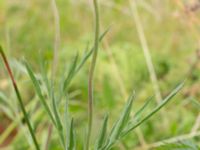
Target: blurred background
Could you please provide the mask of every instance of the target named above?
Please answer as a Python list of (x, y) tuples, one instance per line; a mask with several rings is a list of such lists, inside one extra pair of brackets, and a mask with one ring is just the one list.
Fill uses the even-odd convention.
[[(151, 110), (181, 81), (187, 78), (186, 84), (179, 94), (161, 111), (140, 127), (135, 131), (130, 134), (113, 148), (117, 150), (130, 149), (155, 149), (164, 140), (175, 141), (182, 137), (185, 140), (192, 140), (198, 144), (200, 133), (200, 115), (199, 110), (191, 100), (198, 100), (200, 96), (200, 39), (199, 35), (200, 31), (200, 2), (197, 0), (137, 0), (99, 0), (101, 32), (104, 32), (107, 28), (111, 28), (100, 45), (99, 55), (95, 72), (95, 117), (94, 126), (99, 126), (105, 113), (109, 113), (110, 116), (109, 121), (110, 126), (118, 117), (132, 89), (136, 91), (136, 98), (133, 108), (133, 112), (137, 111), (145, 102), (149, 97), (154, 96), (154, 102), (148, 107), (147, 112)], [(21, 92), (24, 102), (29, 113), (32, 114), (32, 120), (37, 127), (36, 131), (41, 143), (45, 146), (45, 142), (49, 128), (48, 125), (49, 120), (42, 108), (37, 104), (38, 100), (31, 82), (23, 65), (22, 60), (28, 60), (36, 74), (40, 75), (41, 71), (39, 65), (41, 57), (47, 62), (46, 71), (50, 74), (55, 50), (58, 57), (55, 81), (62, 77), (63, 71), (68, 69), (76, 54), (83, 56), (87, 46), (91, 47), (93, 42), (94, 30), (94, 24), (92, 2), (91, 0), (55, 0), (34, 0), (30, 1), (24, 0), (0, 0), (0, 42), (3, 46), (8, 57)], [(31, 140), (27, 133), (26, 126), (20, 122), (20, 118), (15, 116), (21, 115), (11, 83), (1, 60), (0, 76), (0, 149), (17, 150), (23, 150), (30, 149)], [(90, 59), (89, 59), (78, 74), (73, 80), (69, 87), (70, 107), (71, 115), (74, 117), (79, 141), (77, 143), (80, 150), (86, 126), (87, 116), (87, 90), (88, 74)], [(52, 134), (52, 139), (50, 143), (50, 149), (55, 150), (60, 149), (56, 134)]]

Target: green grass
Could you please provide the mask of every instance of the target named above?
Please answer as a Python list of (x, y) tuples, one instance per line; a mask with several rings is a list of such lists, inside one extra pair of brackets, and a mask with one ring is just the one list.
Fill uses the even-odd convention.
[[(142, 124), (157, 112), (164, 106), (165, 106), (170, 99), (183, 87), (183, 83), (181, 83), (164, 99), (160, 105), (159, 105), (143, 118), (138, 121), (131, 121), (129, 117), (131, 112), (132, 105), (135, 93), (131, 94), (123, 111), (117, 122), (113, 126), (110, 132), (107, 137), (106, 135), (108, 116), (103, 120), (103, 126), (99, 135), (97, 138), (97, 144), (96, 149), (108, 150), (119, 140), (124, 136)], [(58, 106), (55, 97), (54, 93), (54, 89), (51, 84), (49, 96), (52, 100), (52, 106), (51, 110), (44, 98), (39, 84), (31, 69), (27, 63), (25, 63), (28, 73), (35, 87), (37, 93), (44, 108), (48, 114), (51, 120), (53, 125), (57, 130), (63, 149), (67, 149), (71, 150), (75, 149), (75, 142), (76, 140), (75, 135), (75, 131), (73, 123), (73, 119), (71, 119), (70, 124), (66, 130), (69, 136), (65, 136), (60, 114), (58, 110)], [(20, 104), (20, 107), (23, 113), (33, 140), (37, 150), (40, 149), (34, 132), (31, 126), (29, 118), (24, 105), (15, 80), (14, 78), (6, 57), (2, 49), (0, 49), (1, 54), (8, 72), (11, 79), (18, 99)], [(88, 132), (87, 136), (86, 141), (82, 141), (86, 144), (86, 149), (89, 149), (90, 142), (89, 142), (92, 130), (91, 129), (92, 125), (91, 118), (89, 118), (88, 127)], [(143, 111), (147, 105), (149, 101), (135, 114), (137, 115)], [(93, 109), (94, 106), (89, 106), (94, 102), (88, 101), (89, 105), (88, 110)], [(68, 119), (69, 115), (64, 115), (67, 117), (64, 119)], [(93, 110), (88, 112), (93, 114)], [(73, 68), (77, 67), (73, 64)], [(90, 113), (89, 115), (88, 117), (92, 117)], [(64, 85), (64, 89), (67, 87)], [(78, 59), (75, 59), (75, 63), (76, 61)], [(92, 76), (89, 80), (93, 78)], [(96, 55), (95, 57), (97, 57), (97, 53)]]
[[(4, 2), (0, 5), (1, 9), (0, 21), (2, 25), (0, 41), (8, 58), (11, 70), (17, 84), (17, 91), (13, 90), (4, 69), (0, 68), (0, 115), (0, 119), (5, 119), (5, 114), (11, 121), (4, 133), (0, 136), (0, 143), (8, 136), (12, 129), (16, 128), (20, 131), (9, 146), (10, 149), (34, 149), (33, 144), (41, 149), (45, 149), (45, 144), (50, 149), (56, 150), (67, 149), (145, 149), (142, 141), (138, 134), (139, 129), (149, 149), (164, 142), (160, 149), (179, 146), (188, 146), (187, 140), (165, 143), (165, 140), (189, 134), (196, 123), (196, 119), (199, 112), (197, 100), (192, 104), (190, 100), (199, 98), (198, 89), (199, 78), (198, 65), (188, 78), (183, 87), (183, 82), (196, 57), (195, 49), (197, 48), (195, 32), (187, 26), (187, 22), (184, 18), (181, 9), (173, 2), (165, 2), (161, 4), (151, 1), (147, 2), (143, 1), (139, 2), (137, 6), (140, 17), (149, 46), (163, 99), (159, 104), (155, 103), (153, 87), (150, 81), (148, 71), (134, 24), (126, 1), (100, 1), (97, 9), (97, 1), (93, 1), (95, 5), (90, 5), (86, 2), (81, 0), (76, 2), (60, 0), (56, 1), (59, 11), (60, 18), (61, 38), (58, 54), (59, 61), (54, 78), (52, 77), (53, 47), (54, 31), (52, 25), (52, 11), (49, 1), (24, 2), (24, 4)], [(193, 139), (192, 145), (198, 148), (199, 134), (197, 129), (189, 139)], [(164, 117), (170, 122), (163, 126), (163, 115), (158, 111), (165, 106)], [(198, 24), (192, 24), (194, 29), (198, 29)], [(25, 134), (28, 128), (32, 136)], [(132, 88), (134, 92), (127, 98)], [(173, 103), (165, 105), (173, 98)], [(13, 107), (18, 100), (20, 105)], [(51, 12), (47, 16), (46, 11)], [(169, 90), (176, 85), (175, 89)], [(89, 5), (95, 8), (90, 9)], [(177, 13), (180, 18), (176, 18)], [(91, 16), (95, 16), (94, 21)], [(49, 127), (53, 127), (51, 132)], [(3, 66), (3, 60), (0, 64)], [(174, 96), (180, 91), (178, 95)]]

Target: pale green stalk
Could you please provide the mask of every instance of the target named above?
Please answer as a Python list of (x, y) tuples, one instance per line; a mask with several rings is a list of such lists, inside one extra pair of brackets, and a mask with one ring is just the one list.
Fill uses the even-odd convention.
[(86, 150), (90, 149), (89, 148), (90, 139), (92, 130), (93, 114), (93, 82), (94, 74), (96, 63), (98, 53), (99, 43), (99, 16), (98, 5), (97, 0), (93, 0), (94, 9), (95, 13), (95, 24), (96, 22), (95, 29), (95, 33), (94, 48), (94, 52), (92, 58), (92, 60), (89, 73), (88, 90), (88, 131), (86, 145)]

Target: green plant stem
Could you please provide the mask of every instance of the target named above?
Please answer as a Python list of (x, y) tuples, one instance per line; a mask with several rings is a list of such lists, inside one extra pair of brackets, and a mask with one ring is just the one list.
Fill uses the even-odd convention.
[(21, 96), (19, 91), (15, 80), (9, 64), (5, 55), (1, 46), (0, 47), (0, 53), (6, 68), (11, 79), (15, 92), (21, 108), (23, 114), (29, 130), (35, 146), (36, 150), (40, 150), (39, 146), (37, 141), (32, 127), (30, 122), (28, 118), (28, 115), (26, 111), (23, 103), (22, 100)]
[(95, 34), (94, 47), (94, 51), (90, 68), (89, 72), (88, 89), (88, 131), (86, 145), (86, 150), (90, 149), (89, 148), (90, 139), (92, 130), (93, 114), (93, 82), (94, 74), (96, 63), (98, 53), (99, 43), (99, 16), (98, 5), (97, 0), (93, 0), (94, 9), (95, 13)]

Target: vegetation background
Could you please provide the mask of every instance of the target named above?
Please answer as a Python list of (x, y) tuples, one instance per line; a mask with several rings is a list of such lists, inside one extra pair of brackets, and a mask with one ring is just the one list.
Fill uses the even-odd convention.
[[(109, 112), (109, 126), (118, 118), (129, 94), (134, 89), (136, 93), (136, 98), (132, 112), (135, 112), (144, 104), (148, 97), (155, 96), (154, 101), (148, 107), (146, 111), (149, 111), (181, 81), (187, 78), (187, 82), (179, 94), (174, 98), (172, 102), (135, 131), (131, 133), (112, 149), (141, 149), (157, 149), (162, 143), (175, 143), (179, 141), (186, 140), (193, 143), (199, 144), (200, 128), (200, 116), (199, 109), (194, 102), (200, 98), (200, 64), (199, 60), (200, 56), (200, 40), (199, 36), (200, 28), (200, 2), (196, 0), (174, 0), (170, 1), (166, 0), (140, 0), (136, 1), (132, 0), (99, 0), (100, 12), (100, 26), (102, 32), (109, 27), (109, 31), (100, 45), (99, 55), (95, 72), (94, 97), (95, 108), (94, 117), (94, 137), (98, 132), (98, 130), (105, 114)], [(41, 57), (47, 64), (45, 69), (49, 75), (52, 69), (50, 64), (54, 61), (57, 65), (55, 79), (57, 81), (57, 77), (62, 76), (64, 70), (69, 70), (69, 66), (78, 52), (81, 57), (85, 52), (86, 47), (92, 45), (94, 28), (92, 0), (36, 0), (32, 1), (22, 0), (0, 0), (0, 42), (4, 47), (15, 76), (22, 96), (27, 109), (34, 123), (37, 128), (36, 132), (44, 148), (48, 137), (48, 133), (51, 128), (48, 118), (37, 102), (38, 98), (35, 93), (33, 86), (24, 66), (21, 60), (26, 59), (30, 63), (35, 73), (40, 77), (40, 65)], [(0, 104), (0, 138), (0, 149), (23, 150), (29, 149), (31, 144), (31, 139), (27, 134), (26, 126), (22, 123), (20, 123), (16, 116), (20, 114), (19, 108), (17, 104), (15, 94), (2, 62), (0, 62)], [(73, 116), (74, 120), (74, 125), (77, 130), (77, 140), (78, 150), (81, 146), (87, 121), (87, 101), (88, 97), (87, 93), (89, 60), (70, 84), (69, 89), (69, 100), (70, 112)], [(56, 131), (52, 129), (52, 138), (50, 141), (50, 149), (55, 150), (60, 149), (57, 138)], [(5, 108), (3, 99), (7, 100), (10, 106)], [(56, 50), (57, 60), (53, 59), (55, 55), (54, 50)]]

